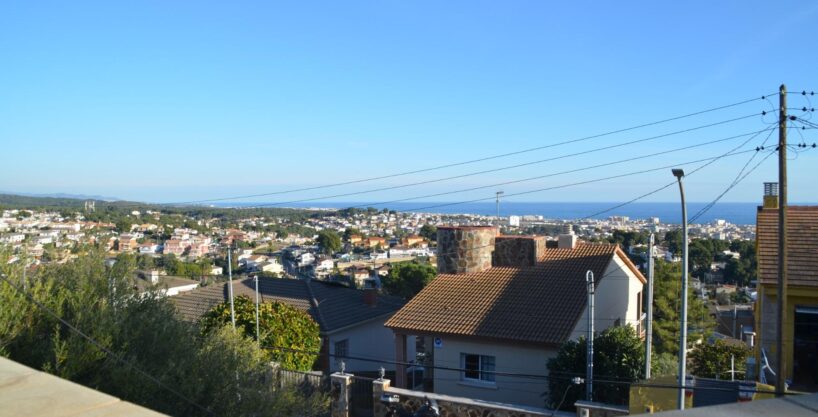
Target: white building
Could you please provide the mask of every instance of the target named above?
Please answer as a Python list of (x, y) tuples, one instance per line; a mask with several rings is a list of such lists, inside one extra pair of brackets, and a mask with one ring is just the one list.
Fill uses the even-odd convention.
[[(434, 373), (435, 393), (521, 405), (542, 406), (547, 383), (536, 390), (530, 390), (531, 380), (501, 375), (519, 373), (548, 376), (547, 361), (555, 356), (561, 344), (587, 333), (587, 295), (586, 272), (592, 270), (596, 284), (595, 331), (600, 332), (611, 326), (631, 325), (642, 335), (642, 292), (645, 279), (618, 245), (581, 243), (572, 234), (561, 235), (558, 242), (546, 243), (543, 237), (496, 236), (494, 246), (480, 243), (492, 240), (497, 230), (492, 226), (479, 227), (439, 227), (438, 244), (442, 254), (438, 259), (438, 276), (385, 324), (394, 331), (399, 363), (410, 358), (400, 354), (407, 351), (411, 336), (425, 337), (433, 348), (434, 365), (463, 369), (467, 371), (436, 369)], [(398, 369), (395, 386), (406, 387), (405, 373)]]

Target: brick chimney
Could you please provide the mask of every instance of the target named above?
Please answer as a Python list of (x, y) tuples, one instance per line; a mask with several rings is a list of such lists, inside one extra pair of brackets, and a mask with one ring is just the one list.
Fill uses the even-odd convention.
[(575, 249), (577, 242), (577, 237), (574, 233), (572, 224), (568, 223), (563, 225), (563, 229), (561, 233), (558, 238), (558, 248), (563, 249)]
[(362, 291), (363, 293), (363, 300), (366, 305), (373, 307), (377, 305), (377, 289), (373, 288), (366, 288)]
[(546, 244), (544, 236), (497, 236), (495, 239), (495, 249), (492, 262), (494, 266), (505, 266), (512, 267), (533, 266), (545, 251)]
[(779, 207), (779, 184), (776, 182), (765, 182), (764, 187), (763, 208), (767, 208), (776, 209)]
[(495, 239), (498, 233), (497, 226), (448, 226), (446, 227), (438, 227), (437, 244), (437, 263), (438, 273), (447, 274), (478, 272), (488, 269), (492, 266), (492, 254), (495, 248)]

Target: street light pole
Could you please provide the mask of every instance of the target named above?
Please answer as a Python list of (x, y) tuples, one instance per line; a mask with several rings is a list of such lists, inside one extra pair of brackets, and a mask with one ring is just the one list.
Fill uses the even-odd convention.
[(496, 194), (496, 212), (498, 225), (499, 227), (500, 221), (500, 200), (501, 196), (505, 193), (502, 191), (497, 191)]
[(595, 293), (594, 282), (594, 276), (592, 271), (588, 270), (586, 274), (588, 313), (588, 320), (587, 339), (586, 343), (587, 347), (586, 358), (586, 401), (593, 401), (593, 360), (594, 352), (593, 348), (594, 336), (594, 297)]
[(684, 386), (686, 382), (686, 356), (687, 334), (687, 308), (688, 276), (688, 223), (684, 189), (682, 180), (685, 172), (681, 169), (673, 169), (672, 172), (677, 179), (679, 186), (681, 198), (682, 212), (682, 226), (683, 232), (682, 241), (683, 257), (682, 261), (681, 294), (681, 305), (680, 320), (681, 322), (679, 352), (679, 381), (680, 387), (678, 395), (678, 409), (683, 410), (685, 406), (685, 390)]
[(233, 294), (232, 268), (232, 254), (231, 248), (232, 247), (228, 246), (228, 269), (229, 283), (228, 292), (230, 304), (231, 320), (234, 331), (236, 327)]
[(253, 276), (255, 287), (255, 311), (256, 331), (256, 335), (257, 343), (260, 344), (259, 320), (259, 281), (258, 274)]

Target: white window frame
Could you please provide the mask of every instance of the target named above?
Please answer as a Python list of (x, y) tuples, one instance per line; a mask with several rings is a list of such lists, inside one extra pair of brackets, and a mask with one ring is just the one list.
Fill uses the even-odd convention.
[[(496, 357), (489, 355), (483, 355), (463, 352), (460, 356), (461, 358), (461, 378), (462, 381), (471, 383), (488, 384), (492, 385), (496, 383), (496, 379), (495, 375), (496, 369)], [(466, 363), (467, 356), (476, 356), (478, 359), (478, 368), (476, 371), (470, 370), (467, 372), (477, 372), (479, 378), (474, 378), (467, 376)]]

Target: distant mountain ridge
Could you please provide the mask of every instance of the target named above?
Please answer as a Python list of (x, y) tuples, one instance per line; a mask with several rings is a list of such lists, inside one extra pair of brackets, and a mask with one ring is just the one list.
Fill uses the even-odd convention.
[(120, 198), (107, 196), (63, 193), (45, 193), (41, 194), (33, 193), (12, 192), (0, 191), (0, 195), (22, 196), (26, 197), (49, 198), (71, 199), (86, 200), (94, 200), (111, 202), (114, 201), (120, 201)]

